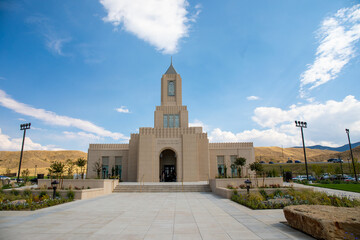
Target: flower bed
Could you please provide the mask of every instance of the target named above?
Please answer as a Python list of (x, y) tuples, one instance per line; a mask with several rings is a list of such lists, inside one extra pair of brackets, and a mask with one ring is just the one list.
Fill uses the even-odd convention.
[(356, 199), (351, 200), (345, 197), (330, 196), (325, 193), (321, 192), (316, 192), (312, 190), (308, 189), (295, 190), (291, 188), (284, 192), (280, 190), (276, 190), (274, 193), (268, 194), (263, 189), (258, 192), (247, 194), (240, 194), (235, 190), (232, 195), (231, 200), (246, 206), (252, 209), (281, 209), (286, 206), (293, 205), (328, 205), (340, 207), (356, 207), (360, 206), (360, 201)]
[(73, 201), (73, 194), (69, 190), (68, 198), (62, 198), (58, 196), (54, 199), (50, 198), (45, 192), (41, 192), (38, 196), (32, 195), (31, 191), (23, 191), (21, 195), (17, 190), (13, 190), (6, 194), (2, 192), (0, 194), (0, 211), (21, 210), (34, 210), (52, 206), (68, 202)]

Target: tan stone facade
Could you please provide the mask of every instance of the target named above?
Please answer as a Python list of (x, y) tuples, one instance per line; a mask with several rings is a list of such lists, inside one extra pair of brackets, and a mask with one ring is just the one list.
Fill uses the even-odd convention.
[[(139, 133), (131, 134), (131, 138), (128, 144), (90, 144), (88, 151), (88, 157), (87, 178), (97, 178), (97, 172), (93, 170), (96, 162), (100, 164), (102, 169), (100, 176), (106, 178), (110, 175), (120, 175), (123, 181), (137, 182), (141, 181), (148, 182), (171, 181), (182, 182), (205, 181), (216, 177), (219, 173), (224, 174), (226, 165), (228, 175), (237, 174), (230, 169), (232, 162), (238, 157), (245, 157), (247, 160), (247, 165), (255, 161), (255, 157), (254, 152), (253, 143), (242, 143), (238, 142), (230, 143), (209, 143), (207, 133), (204, 133), (202, 127), (189, 127), (187, 107), (182, 105), (182, 80), (171, 64), (166, 73), (162, 76), (161, 83), (161, 106), (157, 106), (154, 115), (154, 128), (145, 127), (139, 129)], [(242, 172), (243, 175), (247, 174), (245, 167)]]

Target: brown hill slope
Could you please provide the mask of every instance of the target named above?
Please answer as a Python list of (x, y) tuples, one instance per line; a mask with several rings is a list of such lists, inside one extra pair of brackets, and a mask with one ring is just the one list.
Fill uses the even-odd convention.
[[(35, 165), (37, 165), (37, 173), (43, 173), (47, 174), (47, 169), (50, 165), (52, 161), (56, 161), (65, 162), (68, 158), (74, 161), (79, 158), (83, 158), (87, 159), (87, 153), (80, 151), (24, 151), (23, 156), (22, 164), (21, 168), (22, 170), (28, 168), (30, 171), (30, 175), (33, 175), (35, 171)], [(17, 173), (18, 169), (19, 162), (20, 156), (20, 151), (0, 151), (0, 174), (6, 173), (5, 172), (8, 167), (12, 173)]]
[[(280, 162), (286, 162), (289, 157), (292, 161), (297, 160), (303, 161), (304, 157), (303, 148), (291, 148), (269, 147), (255, 147), (255, 151), (256, 161), (263, 161), (267, 162), (272, 161), (275, 163)], [(339, 152), (327, 150), (311, 149), (306, 148), (306, 152), (307, 158), (310, 162), (321, 161), (325, 161), (330, 158), (334, 155), (338, 154)]]
[[(275, 163), (280, 162), (286, 162), (289, 158), (292, 160), (299, 160), (304, 162), (304, 154), (302, 148), (291, 148), (269, 147), (255, 147), (255, 155), (257, 161), (263, 161), (267, 162), (272, 161)], [(340, 158), (344, 160), (344, 161), (350, 158), (350, 151), (340, 152), (328, 150), (310, 149), (306, 148), (307, 161), (312, 162), (325, 162), (331, 158)], [(360, 146), (354, 148), (353, 151), (354, 158), (360, 159)]]

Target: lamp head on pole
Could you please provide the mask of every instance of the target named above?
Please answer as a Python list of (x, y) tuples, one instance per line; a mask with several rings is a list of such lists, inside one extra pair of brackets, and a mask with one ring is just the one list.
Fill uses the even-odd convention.
[(296, 127), (307, 128), (307, 122), (299, 121), (295, 121), (295, 123)]
[(20, 130), (30, 129), (31, 123), (27, 123), (25, 124), (21, 124), (20, 126)]
[(349, 133), (349, 129), (345, 129), (346, 133)]

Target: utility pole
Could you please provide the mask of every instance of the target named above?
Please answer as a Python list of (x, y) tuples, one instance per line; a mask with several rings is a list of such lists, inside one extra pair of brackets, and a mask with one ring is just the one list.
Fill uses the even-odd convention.
[(31, 123), (27, 123), (25, 124), (21, 124), (19, 129), (24, 131), (23, 136), (23, 138), (21, 152), (19, 166), (17, 180), (18, 184), (20, 180), (20, 178), (19, 180), (20, 176), (21, 164), (22, 160), (23, 152), (24, 145), (26, 132), (27, 129), (30, 129)]

